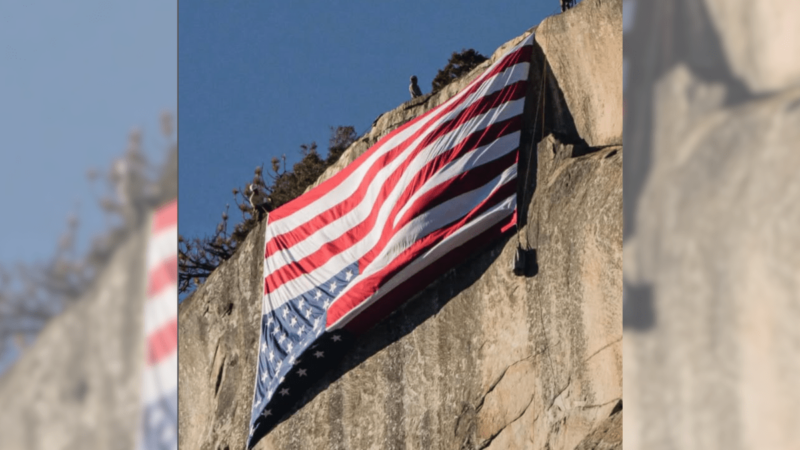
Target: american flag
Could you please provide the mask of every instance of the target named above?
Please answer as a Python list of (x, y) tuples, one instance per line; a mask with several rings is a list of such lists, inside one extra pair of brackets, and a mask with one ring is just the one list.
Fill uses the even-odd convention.
[(468, 255), (515, 227), (517, 162), (533, 39), (531, 34), (450, 100), (390, 133), (344, 169), (309, 192), (271, 212), (266, 229), (264, 289), (258, 364), (248, 444), (251, 448), (296, 402), (310, 382), (343, 353), (349, 342)]
[(145, 352), (145, 367), (143, 372), (142, 401), (143, 412), (139, 442), (139, 448), (145, 450), (170, 450), (177, 449), (177, 249), (177, 201), (173, 201), (155, 212), (152, 219), (150, 236), (147, 246), (147, 286), (144, 318)]

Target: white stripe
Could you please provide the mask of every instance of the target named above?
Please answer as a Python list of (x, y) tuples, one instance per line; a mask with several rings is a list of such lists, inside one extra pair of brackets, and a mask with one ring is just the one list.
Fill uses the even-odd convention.
[(151, 235), (148, 245), (146, 266), (148, 272), (152, 269), (157, 267), (166, 260), (175, 257), (177, 254), (178, 238), (177, 225), (175, 225)]
[(157, 364), (153, 366), (149, 366), (145, 365), (143, 376), (142, 399), (142, 404), (146, 406), (157, 401), (163, 396), (177, 388), (177, 370), (178, 358), (177, 351), (173, 351), (170, 356), (162, 360)]
[[(327, 262), (309, 273), (285, 283), (266, 296), (264, 313), (275, 310), (296, 296), (313, 288), (326, 281), (372, 249), (380, 238), (383, 228), (379, 225), (385, 223), (398, 198), (403, 192), (417, 170), (409, 169), (395, 188), (387, 197), (378, 214), (375, 227), (366, 234), (364, 238), (346, 250), (333, 257)], [(291, 248), (272, 255), (266, 260), (264, 276), (291, 262), (297, 261), (319, 249), (320, 245), (332, 238), (334, 233), (343, 228), (348, 230), (359, 224), (364, 219), (353, 214), (347, 214), (337, 221), (315, 233), (312, 239), (307, 239)], [(521, 114), (525, 98), (506, 103), (475, 118), (449, 133), (439, 141), (443, 142), (458, 142), (477, 129), (482, 129), (492, 123)], [(422, 151), (417, 158), (422, 162), (416, 164), (420, 167), (431, 158), (428, 153)], [(374, 199), (367, 205), (373, 207)], [(376, 190), (380, 190), (380, 186), (376, 186)], [(515, 143), (512, 149), (519, 145)]]
[[(378, 159), (404, 142), (421, 128), (431, 123), (429, 131), (433, 131), (440, 125), (456, 116), (463, 110), (484, 97), (503, 88), (508, 84), (527, 79), (529, 63), (523, 62), (509, 67), (503, 71), (485, 80), (480, 88), (465, 98), (462, 104), (435, 122), (430, 122), (437, 113), (432, 113), (423, 120), (412, 125), (386, 141), (357, 169), (344, 181), (321, 197), (303, 208), (288, 216), (276, 220), (269, 226), (267, 239), (286, 233), (307, 222), (340, 201), (351, 196), (357, 189), (369, 169)], [(460, 101), (466, 92), (466, 88), (444, 104), (431, 111), (443, 109), (454, 101)], [(413, 150), (416, 146), (428, 133), (423, 133), (414, 144), (408, 146), (405, 152)], [(484, 72), (491, 72), (491, 68)], [(500, 64), (501, 60), (494, 64)]]
[(177, 284), (171, 283), (154, 296), (146, 300), (145, 304), (144, 327), (144, 334), (146, 337), (159, 329), (177, 317), (177, 308), (178, 304), (176, 300)]
[(325, 330), (332, 331), (343, 327), (359, 314), (395, 288), (415, 274), (429, 266), (454, 249), (462, 245), (479, 234), (485, 231), (513, 213), (516, 207), (516, 193), (467, 224), (419, 257), (415, 259), (396, 275), (382, 286), (370, 297), (354, 308)]

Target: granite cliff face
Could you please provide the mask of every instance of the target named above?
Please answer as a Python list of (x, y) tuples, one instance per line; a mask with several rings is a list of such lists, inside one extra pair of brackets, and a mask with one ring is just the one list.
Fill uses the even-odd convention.
[[(350, 354), (308, 392), (302, 406), (256, 445), (256, 449), (563, 449), (622, 448), (622, 56), (621, 1), (585, 0), (570, 12), (544, 20), (537, 28), (528, 104), (544, 103), (544, 114), (526, 110), (528, 146), (522, 164), (533, 168), (520, 192), (525, 220), (520, 231), (459, 265), (419, 293), (355, 344)], [(225, 263), (179, 309), (179, 435), (181, 449), (243, 449), (248, 432), (261, 309), (264, 232), (263, 222), (248, 238), (234, 257)], [(357, 141), (320, 179), (325, 179), (348, 164), (388, 132), (450, 98), (525, 34), (498, 49), (490, 61), (439, 93), (415, 99), (379, 117), (370, 132)], [(519, 244), (535, 262), (525, 276), (515, 276), (511, 268)]]

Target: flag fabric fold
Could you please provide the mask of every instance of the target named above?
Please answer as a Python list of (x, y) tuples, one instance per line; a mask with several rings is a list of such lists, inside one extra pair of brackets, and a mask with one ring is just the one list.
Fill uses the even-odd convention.
[(264, 271), (264, 291), (258, 357), (248, 448), (253, 446), (296, 403), (315, 376), (344, 352), (345, 346), (437, 277), (515, 226), (517, 161), (533, 40), (532, 34), (498, 60), (450, 100), (388, 134), (347, 167), (312, 190), (270, 213), (266, 229)]
[(138, 447), (143, 450), (177, 450), (177, 369), (178, 365), (177, 342), (177, 201), (173, 201), (155, 212), (152, 219), (146, 254), (147, 284), (144, 316), (145, 354), (142, 389), (142, 419)]

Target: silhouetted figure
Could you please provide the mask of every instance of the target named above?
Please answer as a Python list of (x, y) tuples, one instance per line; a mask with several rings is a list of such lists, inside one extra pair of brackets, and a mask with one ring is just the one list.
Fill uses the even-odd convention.
[(263, 193), (259, 186), (254, 185), (250, 185), (248, 189), (248, 200), (253, 212), (253, 216), (259, 220), (263, 217), (264, 213), (268, 213), (272, 210), (271, 199)]
[(418, 85), (417, 84), (417, 77), (415, 76), (411, 76), (410, 80), (411, 82), (409, 87), (409, 91), (412, 99), (423, 95)]
[(561, 2), (561, 11), (562, 13), (571, 8), (575, 5), (575, 0), (560, 0)]

